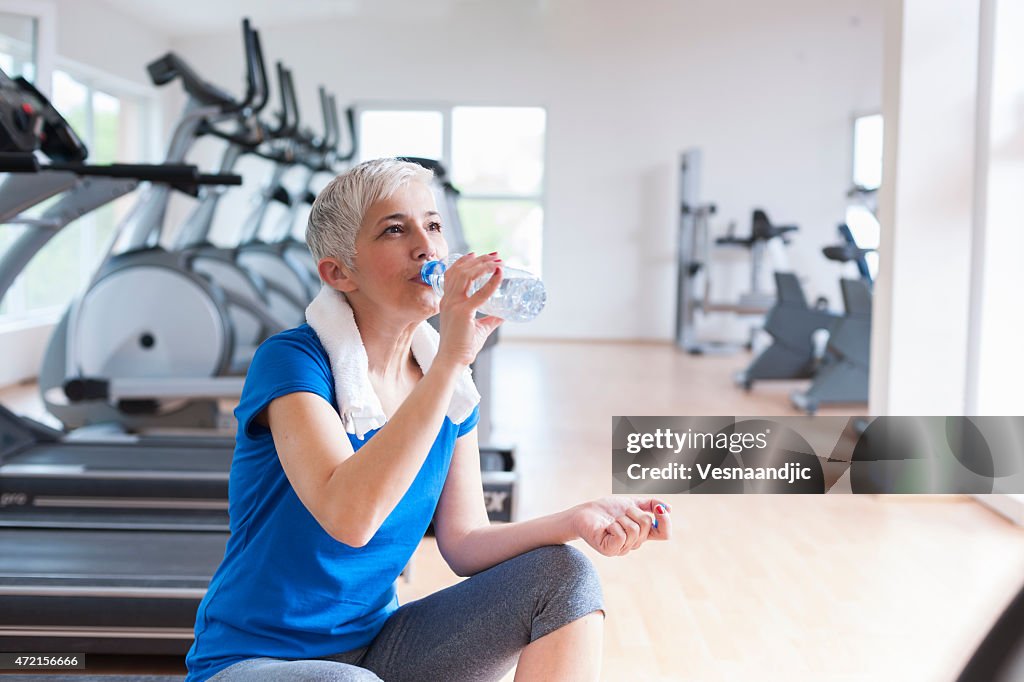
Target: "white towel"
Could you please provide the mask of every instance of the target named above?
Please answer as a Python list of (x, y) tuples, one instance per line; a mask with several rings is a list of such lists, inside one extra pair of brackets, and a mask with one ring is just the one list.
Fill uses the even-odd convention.
[[(306, 320), (317, 335), (328, 354), (335, 384), (337, 406), (346, 432), (355, 434), (361, 441), (368, 431), (382, 427), (388, 420), (369, 379), (367, 354), (351, 308), (344, 294), (328, 286), (324, 286), (306, 309)], [(481, 397), (473, 382), (468, 366), (458, 380), (446, 413), (453, 423), (461, 423), (471, 414)], [(411, 346), (412, 355), (425, 375), (438, 351), (439, 333), (425, 320), (414, 331)]]

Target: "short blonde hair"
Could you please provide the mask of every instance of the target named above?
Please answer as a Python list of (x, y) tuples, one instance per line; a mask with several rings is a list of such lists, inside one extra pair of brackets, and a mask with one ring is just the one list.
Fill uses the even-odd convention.
[(310, 211), (306, 232), (306, 242), (316, 262), (325, 257), (339, 258), (348, 268), (354, 268), (354, 260), (356, 253), (356, 238), (365, 215), (373, 204), (394, 194), (397, 190), (415, 180), (428, 184), (434, 179), (433, 172), (417, 164), (395, 158), (382, 158), (363, 162), (334, 178), (317, 196)]

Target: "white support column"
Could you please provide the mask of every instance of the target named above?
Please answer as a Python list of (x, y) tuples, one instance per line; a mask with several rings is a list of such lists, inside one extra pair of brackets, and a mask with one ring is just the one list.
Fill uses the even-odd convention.
[(981, 0), (894, 0), (886, 3), (885, 74), (883, 100), (885, 123), (884, 175), (879, 210), (882, 227), (881, 264), (874, 294), (870, 411), (877, 415), (963, 414), (965, 407), (970, 309), (972, 235), (975, 207), (975, 139), (978, 85), (979, 23)]
[(972, 313), (967, 371), (967, 414), (1000, 415), (1024, 415), (1024, 297), (1024, 69), (1024, 44), (1019, 40), (1024, 28), (1024, 5), (1018, 0), (984, 0), (982, 19), (982, 87), (979, 99), (978, 154), (978, 204), (975, 223), (972, 288)]

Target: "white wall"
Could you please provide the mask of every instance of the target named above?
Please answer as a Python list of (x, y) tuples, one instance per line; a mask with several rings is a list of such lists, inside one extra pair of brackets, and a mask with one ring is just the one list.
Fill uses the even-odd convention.
[(145, 67), (148, 62), (162, 55), (168, 48), (170, 40), (168, 35), (116, 10), (100, 0), (53, 0), (57, 10), (57, 51), (60, 56), (144, 86), (150, 85)]
[[(322, 83), (339, 94), (339, 102), (387, 100), (545, 106), (548, 113), (544, 276), (549, 292), (549, 309), (531, 325), (505, 326), (507, 335), (572, 338), (671, 339), (675, 300), (676, 160), (681, 149), (697, 145), (704, 150), (703, 196), (719, 204), (722, 229), (732, 219), (744, 233), (753, 207), (763, 207), (779, 222), (800, 224), (801, 231), (790, 252), (795, 269), (810, 276), (809, 294), (826, 293), (838, 302), (838, 267), (824, 260), (819, 247), (834, 241), (836, 224), (842, 221), (849, 179), (851, 115), (881, 108), (882, 0), (780, 0), (772, 3), (662, 0), (630, 5), (608, 0), (564, 0), (548, 3), (464, 3), (455, 16), (366, 17), (265, 27), (254, 12), (268, 60), (283, 59), (294, 70), (303, 110), (315, 124), (317, 115), (316, 86)], [(175, 40), (172, 46), (212, 81), (238, 92), (243, 81), (238, 30)], [(226, 204), (221, 220), (239, 221), (247, 205), (239, 199)], [(197, 155), (212, 164), (215, 154)], [(179, 100), (167, 114), (176, 117)]]

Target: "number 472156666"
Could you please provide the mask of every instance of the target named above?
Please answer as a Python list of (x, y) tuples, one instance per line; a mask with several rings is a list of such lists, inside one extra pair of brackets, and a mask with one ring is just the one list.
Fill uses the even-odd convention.
[(85, 659), (84, 654), (65, 653), (51, 654), (37, 654), (16, 653), (12, 654), (0, 654), (0, 669), (85, 669)]

